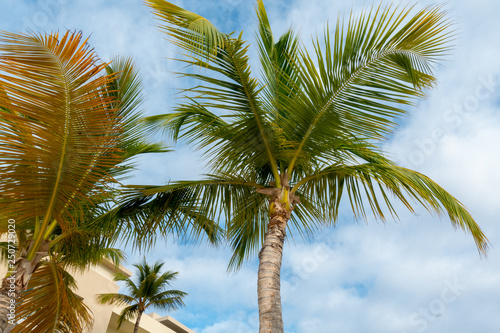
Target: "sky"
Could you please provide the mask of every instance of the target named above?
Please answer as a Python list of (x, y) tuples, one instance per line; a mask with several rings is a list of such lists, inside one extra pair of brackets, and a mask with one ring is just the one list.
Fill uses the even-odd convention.
[[(431, 215), (421, 209), (414, 216), (400, 207), (400, 220), (381, 223), (368, 216), (367, 221), (356, 221), (346, 208), (335, 228), (325, 228), (313, 240), (288, 242), (285, 246), (282, 273), (283, 313), (286, 333), (330, 332), (357, 333), (383, 333), (500, 332), (500, 283), (499, 222), (500, 154), (497, 146), (500, 142), (500, 19), (500, 2), (494, 0), (458, 1), (450, 0), (445, 4), (457, 30), (456, 47), (445, 64), (437, 69), (438, 84), (425, 101), (419, 103), (383, 147), (396, 162), (428, 175), (466, 205), (493, 245), (486, 259), (480, 258), (471, 237), (460, 230), (454, 230), (447, 219)], [(144, 81), (145, 91), (144, 109), (147, 115), (166, 113), (176, 103), (175, 91), (185, 85), (172, 74), (179, 66), (170, 59), (177, 52), (156, 29), (153, 17), (139, 0), (0, 0), (0, 30), (13, 32), (82, 30), (103, 61), (108, 61), (118, 54), (134, 57)], [(157, 246), (145, 255), (151, 260), (165, 260), (165, 267), (180, 272), (175, 288), (189, 292), (185, 308), (170, 314), (198, 333), (244, 333), (258, 331), (257, 288), (257, 259), (252, 257), (237, 274), (225, 272), (231, 254), (227, 247), (213, 248), (205, 244), (194, 246), (159, 240)], [(265, 1), (275, 37), (293, 25), (307, 44), (311, 35), (324, 30), (326, 20), (335, 21), (340, 12), (359, 11), (372, 1), (273, 0)], [(197, 179), (205, 172), (200, 155), (180, 141), (172, 153), (145, 157), (138, 162), (138, 170), (130, 181), (137, 184), (162, 184), (171, 180)], [(256, 21), (253, 2), (242, 0), (185, 0), (174, 3), (208, 18), (223, 32), (244, 31), (243, 36), (252, 43), (251, 56), (256, 56), (254, 37)], [(141, 258), (144, 253), (129, 253), (128, 266)], [(419, 1), (419, 7), (434, 3), (429, 1)]]

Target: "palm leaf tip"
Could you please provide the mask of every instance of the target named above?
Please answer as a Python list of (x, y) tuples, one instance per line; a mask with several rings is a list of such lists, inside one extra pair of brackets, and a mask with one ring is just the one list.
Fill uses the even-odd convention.
[(447, 214), (452, 224), (455, 228), (459, 228), (472, 235), (477, 248), (481, 256), (486, 256), (489, 248), (489, 241), (484, 233), (466, 208), (461, 202), (432, 180), (426, 176), (412, 170), (392, 166), (390, 168), (394, 171), (397, 180), (401, 182), (406, 191), (426, 208), (430, 212), (434, 211), (440, 214)]
[(466, 208), (458, 201), (458, 206), (456, 210), (448, 209), (448, 214), (450, 219), (455, 227), (458, 227), (467, 232), (471, 234), (473, 238), (477, 248), (480, 255), (486, 257), (489, 250), (490, 243), (483, 231), (475, 221)]
[(224, 48), (228, 35), (220, 32), (209, 20), (199, 15), (189, 11), (163, 0), (146, 0), (146, 5), (151, 8), (154, 14), (164, 24), (159, 27), (166, 32), (172, 43), (179, 46), (195, 58), (205, 59), (209, 59), (217, 54), (218, 49)]

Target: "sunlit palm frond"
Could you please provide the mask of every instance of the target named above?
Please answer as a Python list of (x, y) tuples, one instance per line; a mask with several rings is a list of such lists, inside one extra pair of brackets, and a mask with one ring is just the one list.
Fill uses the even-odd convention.
[[(189, 65), (204, 68), (208, 73), (192, 73), (184, 72), (183, 75), (201, 81), (201, 85), (186, 90), (191, 101), (182, 105), (174, 111), (177, 116), (169, 116), (169, 121), (175, 121), (178, 116), (185, 122), (183, 113), (188, 109), (197, 109), (203, 113), (210, 112), (210, 108), (227, 112), (223, 115), (228, 126), (218, 127), (223, 131), (207, 133), (196, 131), (188, 132), (192, 139), (198, 141), (199, 148), (205, 148), (212, 145), (217, 148), (210, 150), (214, 168), (227, 171), (231, 170), (236, 163), (240, 163), (244, 155), (247, 164), (254, 164), (260, 166), (270, 164), (274, 177), (279, 179), (278, 168), (276, 162), (276, 150), (278, 133), (274, 133), (274, 129), (262, 107), (262, 102), (259, 97), (260, 85), (258, 81), (252, 77), (248, 60), (248, 44), (241, 39), (241, 35), (237, 38), (221, 34), (210, 24), (203, 24), (195, 29), (181, 21), (174, 18), (172, 11), (176, 15), (184, 10), (164, 1), (149, 1), (155, 4), (152, 8), (156, 14), (169, 23), (167, 33), (176, 40), (173, 42), (183, 49), (195, 54), (195, 56), (181, 61)], [(219, 38), (198, 37), (198, 36), (220, 36), (221, 42), (213, 42)], [(205, 19), (195, 18), (194, 20), (204, 22)], [(219, 163), (222, 160), (226, 161), (227, 165)], [(222, 154), (224, 159), (216, 158)], [(191, 111), (187, 111), (189, 115), (193, 115)], [(163, 9), (168, 7), (176, 10)], [(163, 117), (163, 123), (167, 118)]]
[(274, 122), (280, 123), (280, 117), (286, 116), (281, 109), (281, 105), (291, 98), (295, 92), (293, 88), (299, 86), (299, 76), (294, 63), (299, 53), (300, 43), (298, 37), (291, 28), (286, 32), (275, 42), (271, 27), (263, 1), (259, 0), (257, 3), (257, 14), (259, 21), (257, 39), (258, 37), (259, 58), (261, 63), (263, 86), (262, 94), (267, 104), (266, 108)]
[(163, 0), (146, 0), (146, 4), (151, 8), (155, 16), (164, 24), (159, 26), (167, 35), (173, 44), (178, 46), (196, 58), (208, 59), (214, 56), (219, 48), (223, 48), (227, 41), (229, 35), (220, 32), (210, 21), (203, 17)]
[(339, 207), (342, 196), (347, 193), (352, 210), (356, 216), (366, 217), (365, 205), (368, 204), (370, 210), (375, 216), (385, 220), (384, 211), (388, 210), (393, 216), (397, 216), (396, 212), (391, 203), (391, 196), (397, 197), (411, 212), (414, 212), (413, 206), (407, 198), (411, 198), (426, 208), (429, 212), (441, 215), (446, 214), (454, 227), (458, 227), (472, 235), (480, 253), (485, 254), (488, 248), (488, 241), (486, 237), (462, 203), (429, 178), (422, 174), (412, 170), (389, 164), (367, 164), (351, 166), (332, 166), (320, 171), (306, 178), (296, 186), (302, 193), (306, 193), (322, 203), (321, 209), (330, 221), (334, 222), (338, 219)]
[[(200, 85), (185, 91), (189, 97), (187, 102), (180, 104), (168, 118), (162, 116), (162, 121), (174, 122), (175, 128), (179, 128), (179, 123), (189, 125), (195, 120), (200, 119), (204, 123), (191, 127), (183, 128), (179, 135), (175, 132), (177, 137), (185, 137), (196, 142), (199, 148), (216, 147), (211, 149), (209, 155), (212, 159), (214, 168), (231, 170), (236, 163), (243, 165), (242, 160), (245, 159), (245, 165), (256, 165), (261, 166), (267, 164), (275, 165), (273, 170), (277, 170), (275, 154), (278, 134), (265, 113), (259, 95), (259, 82), (251, 76), (247, 53), (248, 46), (240, 39), (231, 39), (224, 49), (219, 50), (216, 58), (212, 59), (209, 63), (201, 61), (187, 61), (191, 64), (205, 68), (210, 73), (183, 73), (184, 76), (201, 81)], [(225, 160), (228, 165), (220, 165), (221, 160)], [(210, 110), (218, 110), (216, 114)]]
[(0, 83), (7, 97), (0, 100), (0, 105), (11, 110), (11, 114), (3, 114), (0, 121), (0, 191), (3, 203), (0, 207), (0, 214), (15, 217), (19, 226), (38, 216), (43, 216), (45, 225), (54, 218), (64, 227), (64, 223), (71, 223), (71, 210), (80, 202), (84, 202), (103, 180), (109, 178), (106, 170), (120, 161), (118, 142), (122, 130), (117, 116), (112, 108), (113, 99), (105, 93), (109, 84), (114, 79), (114, 75), (105, 76), (100, 74), (105, 67), (90, 48), (80, 33), (40, 35), (27, 35), (2, 32), (0, 36)]
[(414, 12), (413, 7), (398, 8), (378, 6), (356, 17), (352, 14), (346, 21), (339, 20), (333, 35), (327, 31), (323, 40), (318, 37), (314, 40), (314, 52), (312, 56), (306, 51), (302, 52), (301, 60), (296, 61), (300, 75), (300, 94), (287, 102), (289, 115), (287, 127), (296, 126), (295, 130), (286, 132), (290, 140), (300, 142), (289, 167), (290, 172), (296, 163), (306, 163), (328, 149), (327, 142), (333, 142), (332, 138), (341, 137), (346, 133), (362, 139), (379, 140), (390, 134), (398, 119), (407, 112), (405, 106), (411, 104), (417, 99), (425, 95), (424, 89), (434, 85), (433, 67), (437, 61), (442, 60), (450, 49), (451, 24), (440, 6), (433, 6)]
[(127, 295), (121, 294), (112, 293), (109, 293), (105, 294), (101, 294), (97, 296), (97, 301), (101, 304), (108, 304), (125, 305), (129, 305), (133, 303), (135, 299), (132, 297)]
[(21, 301), (17, 304), (16, 311), (16, 318), (23, 319), (22, 324), (16, 325), (12, 330), (13, 333), (44, 332), (82, 333), (93, 324), (93, 316), (90, 310), (75, 293), (76, 284), (72, 276), (58, 263), (51, 261), (42, 261), (30, 280), (27, 291), (22, 294)]
[(121, 135), (120, 145), (123, 163), (118, 167), (113, 167), (108, 171), (113, 175), (122, 174), (126, 171), (130, 170), (131, 166), (129, 160), (141, 154), (148, 153), (168, 152), (169, 150), (157, 143), (150, 143), (147, 139), (147, 129), (142, 120), (143, 112), (142, 108), (143, 98), (143, 90), (142, 81), (136, 68), (131, 58), (123, 57), (117, 57), (112, 62), (106, 66), (106, 72), (115, 78), (109, 85), (108, 95), (116, 102), (112, 106), (120, 120), (123, 131)]

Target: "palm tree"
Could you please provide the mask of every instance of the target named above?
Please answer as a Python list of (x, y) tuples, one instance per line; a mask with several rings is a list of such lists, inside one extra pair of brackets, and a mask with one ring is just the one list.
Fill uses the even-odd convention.
[(109, 221), (103, 218), (117, 192), (116, 184), (132, 166), (129, 161), (138, 154), (165, 151), (161, 146), (149, 143), (145, 138), (145, 129), (140, 122), (140, 81), (130, 59), (117, 59), (111, 64), (102, 63), (80, 33), (68, 32), (64, 34), (30, 35), (0, 32), (0, 234), (8, 236), (9, 243), (3, 244), (4, 258), (8, 259), (9, 271), (0, 288), (0, 332), (4, 331), (9, 321), (9, 304), (16, 303), (16, 320), (24, 319), (23, 324), (16, 326), (12, 331), (21, 332), (43, 331), (80, 332), (92, 322), (92, 315), (71, 290), (77, 285), (65, 269), (84, 269), (87, 265), (99, 263), (106, 257), (117, 262), (122, 254), (112, 246), (119, 235), (108, 227)]
[(366, 218), (366, 210), (384, 221), (388, 215), (398, 218), (392, 201), (397, 200), (413, 213), (415, 201), (430, 211), (447, 215), (453, 225), (471, 234), (481, 255), (486, 254), (489, 242), (463, 204), (425, 175), (397, 165), (386, 157), (378, 145), (392, 133), (398, 121), (418, 99), (425, 97), (425, 90), (435, 85), (434, 68), (450, 50), (451, 24), (440, 6), (431, 6), (417, 11), (414, 7), (373, 7), (359, 15), (338, 20), (332, 33), (327, 26), (324, 36), (313, 38), (313, 51), (307, 51), (292, 28), (275, 40), (262, 0), (257, 1), (258, 30), (257, 37), (261, 73), (258, 77), (251, 75), (247, 45), (241, 35), (221, 33), (208, 19), (162, 0), (147, 0), (167, 37), (186, 54), (181, 60), (186, 66), (182, 76), (199, 81), (193, 87), (184, 91), (185, 98), (171, 113), (150, 118), (152, 125), (167, 131), (174, 140), (186, 139), (208, 155), (211, 174), (201, 180), (175, 182), (161, 186), (137, 186), (129, 190), (126, 197), (128, 205), (159, 217), (163, 217), (163, 197), (183, 191), (186, 208), (190, 202), (198, 217), (223, 223), (234, 252), (230, 262), (230, 269), (238, 268), (245, 259), (259, 250), (258, 297), (260, 333), (283, 332), (280, 289), (280, 273), (285, 236), (294, 232), (308, 237), (323, 226), (336, 225), (342, 201), (348, 201), (355, 217)]
[(160, 275), (160, 271), (164, 264), (160, 262), (156, 262), (153, 266), (149, 266), (144, 258), (141, 263), (133, 265), (137, 268), (138, 274), (134, 282), (134, 280), (121, 273), (116, 274), (114, 280), (124, 282), (126, 287), (129, 291), (129, 295), (116, 293), (101, 294), (96, 297), (101, 304), (118, 304), (127, 305), (122, 311), (118, 320), (118, 329), (120, 328), (124, 320), (136, 318), (134, 329), (134, 333), (138, 332), (141, 317), (145, 310), (150, 307), (169, 311), (176, 310), (184, 305), (183, 298), (189, 294), (179, 290), (166, 290), (177, 277), (179, 272), (167, 271)]

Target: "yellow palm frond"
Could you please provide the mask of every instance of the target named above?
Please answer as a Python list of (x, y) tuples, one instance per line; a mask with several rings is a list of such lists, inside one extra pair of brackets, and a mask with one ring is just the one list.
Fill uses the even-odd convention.
[(106, 65), (101, 62), (80, 33), (68, 32), (63, 35), (56, 33), (48, 35), (29, 35), (0, 32), (0, 190), (1, 196), (0, 216), (8, 216), (16, 219), (18, 225), (43, 215), (45, 226), (53, 218), (63, 227), (72, 220), (70, 212), (78, 203), (85, 202), (91, 193), (100, 193), (101, 182), (108, 177), (106, 169), (120, 162), (118, 142), (122, 130), (119, 124), (119, 118), (113, 108), (114, 98), (106, 93), (110, 82), (115, 79), (115, 75), (101, 75)]

